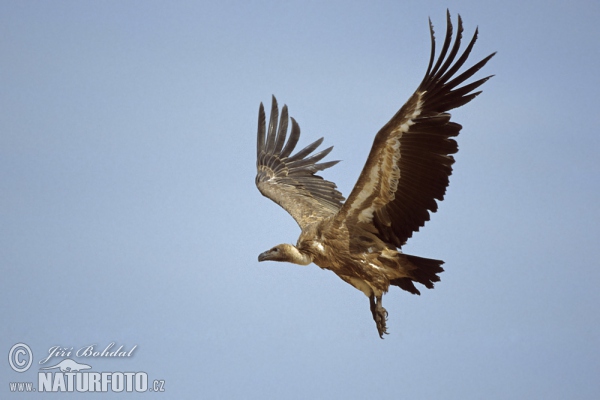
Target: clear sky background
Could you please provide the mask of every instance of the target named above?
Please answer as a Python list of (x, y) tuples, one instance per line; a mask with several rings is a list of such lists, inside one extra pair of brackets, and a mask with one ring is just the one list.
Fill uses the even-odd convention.
[[(593, 399), (600, 393), (600, 117), (598, 95), (600, 84), (599, 1), (419, 1), (367, 1), (215, 2), (107, 1), (103, 2), (0, 1), (0, 398), (55, 398), (51, 394), (10, 395), (8, 381), (37, 381), (38, 362), (52, 346), (120, 345), (137, 348), (131, 359), (87, 359), (96, 371), (143, 371), (166, 382), (165, 394), (107, 394), (89, 397), (302, 399), (365, 398), (394, 399)], [(440, 38), (445, 28), (445, 9), (462, 14), (468, 38), (478, 25), (481, 33), (471, 59), (474, 63), (495, 50), (499, 53), (478, 76), (496, 74), (476, 100), (452, 114), (463, 126), (450, 187), (438, 213), (402, 248), (406, 253), (445, 260), (441, 283), (417, 297), (394, 287), (385, 297), (390, 335), (379, 340), (366, 296), (319, 267), (257, 262), (257, 254), (281, 242), (295, 243), (300, 229), (286, 212), (259, 194), (254, 185), (256, 120), (260, 101), (268, 107), (273, 93), (302, 127), (300, 147), (324, 135), (326, 146), (335, 145), (330, 158), (344, 160), (324, 174), (348, 196), (366, 159), (374, 135), (412, 94), (426, 70), (430, 50), (427, 17), (431, 17)], [(5, 361), (13, 343), (28, 343), (34, 354), (34, 367), (20, 375)]]

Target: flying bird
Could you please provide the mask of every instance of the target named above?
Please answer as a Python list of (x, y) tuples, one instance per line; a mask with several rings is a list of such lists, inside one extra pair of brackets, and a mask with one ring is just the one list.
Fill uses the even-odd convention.
[(458, 147), (455, 139), (463, 126), (451, 121), (448, 111), (464, 105), (482, 92), (476, 91), (490, 76), (462, 85), (493, 57), (495, 52), (459, 74), (477, 39), (478, 29), (460, 56), (463, 25), (459, 14), (455, 41), (452, 45), (453, 29), (451, 18), (447, 11), (447, 30), (440, 54), (436, 58), (434, 30), (430, 19), (431, 54), (426, 74), (414, 94), (376, 135), (366, 163), (346, 202), (334, 183), (316, 174), (335, 165), (338, 161), (320, 162), (334, 147), (312, 154), (322, 143), (323, 137), (292, 155), (300, 136), (300, 127), (292, 117), (289, 138), (287, 134), (290, 119), (285, 104), (279, 116), (277, 101), (273, 95), (270, 117), (267, 130), (264, 106), (260, 103), (257, 139), (257, 173), (255, 182), (261, 193), (285, 209), (295, 220), (302, 230), (296, 245), (280, 244), (260, 254), (257, 261), (278, 261), (306, 265), (313, 263), (323, 269), (331, 270), (343, 280), (364, 293), (369, 299), (370, 309), (380, 337), (387, 333), (386, 321), (388, 313), (382, 304), (382, 297), (392, 285), (414, 294), (421, 294), (413, 283), (418, 282), (431, 290), (439, 279), (444, 261), (419, 257), (402, 253), (401, 246), (430, 219), (430, 212), (437, 212), (437, 201), (443, 200)]

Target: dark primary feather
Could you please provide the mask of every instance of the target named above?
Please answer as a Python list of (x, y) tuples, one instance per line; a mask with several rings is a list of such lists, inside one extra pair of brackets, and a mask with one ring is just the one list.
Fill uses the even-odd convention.
[(443, 200), (454, 160), (452, 156), (459, 149), (452, 137), (459, 134), (462, 125), (452, 122), (448, 111), (466, 104), (480, 93), (474, 91), (492, 76), (484, 78), (463, 86), (459, 86), (481, 69), (495, 53), (490, 55), (455, 77), (467, 59), (477, 38), (477, 31), (461, 55), (457, 58), (461, 43), (463, 28), (460, 16), (455, 40), (452, 46), (453, 29), (450, 16), (448, 11), (446, 36), (439, 55), (435, 60), (435, 37), (433, 27), (430, 20), (430, 27), (432, 48), (427, 73), (416, 91), (398, 112), (377, 134), (365, 166), (354, 188), (340, 212), (337, 218), (373, 224), (379, 232), (379, 236), (387, 242), (399, 247), (430, 218), (429, 212), (437, 211), (437, 201)]
[(290, 134), (286, 141), (288, 126), (288, 114), (287, 105), (283, 107), (280, 120), (276, 98), (273, 96), (268, 131), (267, 133), (264, 106), (260, 104), (257, 140), (257, 167), (256, 184), (261, 193), (281, 206), (292, 215), (302, 229), (309, 224), (330, 216), (338, 211), (344, 199), (334, 183), (326, 180), (315, 174), (340, 162), (334, 161), (319, 163), (331, 151), (333, 146), (312, 155), (322, 142), (322, 138), (307, 146), (295, 154), (291, 155), (300, 137), (300, 129), (295, 120), (291, 118), (292, 126)]

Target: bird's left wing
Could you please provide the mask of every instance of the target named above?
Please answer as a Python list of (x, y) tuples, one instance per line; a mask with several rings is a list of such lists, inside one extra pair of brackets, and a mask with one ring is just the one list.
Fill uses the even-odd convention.
[(435, 41), (433, 29), (430, 21), (431, 41), (432, 45), (430, 62), (424, 79), (409, 100), (377, 134), (367, 161), (355, 186), (336, 218), (354, 224), (372, 224), (384, 241), (399, 247), (429, 219), (429, 213), (437, 210), (437, 201), (443, 200), (454, 160), (452, 155), (459, 148), (452, 138), (460, 133), (461, 125), (451, 121), (448, 111), (466, 104), (481, 92), (473, 92), (490, 77), (460, 86), (484, 66), (494, 54), (490, 55), (460, 74), (456, 74), (466, 61), (477, 38), (477, 31), (462, 54), (458, 56), (463, 30), (462, 21), (459, 15), (456, 39), (451, 48), (453, 28), (448, 12), (446, 36), (439, 57), (435, 58)]
[(315, 174), (334, 165), (340, 161), (317, 163), (322, 159), (334, 148), (330, 147), (311, 156), (312, 152), (322, 143), (323, 137), (291, 156), (300, 136), (300, 128), (296, 121), (291, 117), (292, 126), (290, 135), (286, 143), (286, 138), (288, 127), (288, 114), (287, 105), (283, 107), (280, 119), (276, 100), (273, 96), (269, 125), (267, 133), (265, 114), (263, 104), (260, 104), (258, 125), (257, 144), (257, 173), (255, 182), (259, 190), (264, 196), (269, 198), (286, 210), (296, 221), (301, 228), (335, 214), (339, 210), (344, 199), (334, 183), (326, 180)]

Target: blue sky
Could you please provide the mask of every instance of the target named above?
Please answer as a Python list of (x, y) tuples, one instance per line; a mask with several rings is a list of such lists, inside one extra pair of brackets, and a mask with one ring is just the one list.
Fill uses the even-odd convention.
[[(6, 361), (0, 363), (0, 397), (39, 398), (53, 394), (10, 394), (8, 382), (37, 381), (38, 363), (53, 345), (78, 349), (87, 345), (136, 347), (133, 357), (78, 359), (101, 371), (143, 371), (165, 382), (165, 394), (100, 394), (96, 397), (229, 398), (447, 398), (530, 399), (594, 398), (600, 390), (600, 264), (600, 152), (598, 97), (600, 58), (599, 2), (539, 2), (410, 1), (398, 2), (227, 2), (212, 5), (199, 2), (60, 2), (0, 1), (0, 163), (0, 353), (6, 355), (15, 343), (27, 343), (34, 353), (34, 367), (23, 373), (14, 372)], [(326, 146), (335, 145), (330, 158), (344, 160), (324, 174), (348, 196), (366, 159), (374, 136), (416, 88), (426, 70), (430, 48), (427, 18), (431, 17), (440, 38), (445, 26), (445, 8), (463, 17), (466, 37), (479, 25), (480, 35), (472, 55), (473, 62), (497, 50), (498, 54), (479, 76), (495, 74), (474, 102), (453, 112), (453, 119), (463, 125), (450, 187), (438, 213), (402, 248), (406, 253), (445, 260), (441, 283), (415, 297), (394, 287), (385, 297), (390, 335), (380, 341), (364, 295), (319, 267), (257, 262), (257, 255), (277, 243), (295, 243), (299, 230), (293, 219), (254, 187), (256, 118), (260, 101), (268, 106), (273, 93), (302, 127), (301, 146), (324, 135)]]

